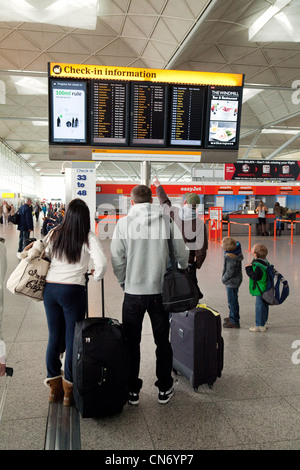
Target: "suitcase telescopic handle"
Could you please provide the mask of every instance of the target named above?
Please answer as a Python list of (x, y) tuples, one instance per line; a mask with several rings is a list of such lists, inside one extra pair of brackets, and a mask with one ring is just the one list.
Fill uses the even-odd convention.
[[(88, 288), (89, 276), (93, 275), (92, 274), (91, 272), (87, 272), (85, 273), (85, 277), (86, 283), (85, 281), (86, 295), (87, 297), (86, 302), (87, 304), (86, 309), (86, 318), (88, 318)], [(105, 315), (105, 311), (104, 294), (104, 280), (102, 277), (101, 281), (102, 305), (102, 316), (104, 319)]]
[(6, 367), (5, 371), (7, 376), (8, 376), (12, 377), (13, 373), (13, 368), (9, 367)]

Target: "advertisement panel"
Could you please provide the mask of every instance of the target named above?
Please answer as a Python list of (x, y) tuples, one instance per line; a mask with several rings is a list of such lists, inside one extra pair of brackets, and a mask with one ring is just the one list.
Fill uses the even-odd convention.
[(248, 161), (243, 161), (232, 164), (225, 164), (224, 180), (269, 180), (292, 181), (300, 180), (300, 161), (292, 161), (252, 160), (254, 161), (246, 160)]

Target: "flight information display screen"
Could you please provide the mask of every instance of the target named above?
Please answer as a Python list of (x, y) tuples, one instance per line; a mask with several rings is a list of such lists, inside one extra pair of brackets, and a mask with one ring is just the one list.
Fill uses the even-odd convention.
[(171, 117), (170, 144), (172, 145), (189, 146), (201, 146), (203, 139), (204, 106), (204, 101), (205, 91), (204, 87), (177, 85), (179, 86), (173, 86), (171, 92), (171, 108), (170, 113)]
[(153, 146), (164, 147), (166, 144), (166, 114), (167, 88), (165, 84), (147, 83), (133, 83), (131, 93), (131, 121), (130, 144), (134, 146)]
[(93, 81), (91, 93), (91, 107), (92, 119), (91, 126), (92, 136), (91, 138), (92, 144), (123, 145), (128, 145), (128, 84), (124, 83)]
[(50, 142), (55, 143), (66, 143), (83, 144), (87, 143), (87, 82), (75, 80), (52, 80), (50, 83), (50, 89), (49, 96), (52, 110), (50, 122)]
[[(155, 70), (153, 81), (148, 70), (139, 82), (139, 70), (135, 68), (127, 68), (123, 69), (103, 67), (91, 69), (84, 65), (56, 64), (49, 79), (49, 141), (54, 157), (60, 153), (59, 146), (86, 148), (86, 152), (95, 150), (107, 153), (115, 149), (118, 154), (128, 148), (127, 154), (147, 153), (151, 156), (151, 147), (158, 154), (160, 148), (162, 155), (170, 151), (170, 155), (190, 153), (192, 155), (204, 149), (229, 150), (238, 150), (242, 106), (243, 80), (231, 77), (231, 74), (211, 74), (204, 80), (201, 74), (191, 81), (190, 75), (186, 72), (186, 82), (181, 81), (175, 80), (168, 81), (168, 71)], [(84, 74), (84, 78), (72, 78), (76, 74)], [(70, 78), (58, 75), (62, 73), (70, 73)], [(162, 73), (161, 79), (155, 79), (158, 73)], [(205, 153), (214, 157), (214, 151)], [(227, 152), (218, 152), (221, 156)], [(220, 82), (213, 82), (214, 77)]]
[(228, 149), (237, 149), (238, 147), (242, 97), (242, 89), (239, 87), (233, 87), (227, 88), (210, 86), (208, 89), (208, 110), (207, 117), (206, 140), (205, 147), (209, 148)]

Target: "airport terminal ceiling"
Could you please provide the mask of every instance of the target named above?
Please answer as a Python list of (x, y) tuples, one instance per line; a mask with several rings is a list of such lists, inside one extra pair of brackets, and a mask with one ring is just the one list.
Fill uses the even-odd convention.
[[(108, 0), (89, 0), (90, 12), (85, 1), (62, 2), (66, 11), (61, 8), (62, 18), (48, 14), (55, 2), (25, 1), (11, 0), (8, 6), (0, 0), (0, 138), (42, 176), (60, 175), (62, 162), (49, 160), (48, 123), (48, 62), (76, 64), (212, 72), (245, 75), (238, 160), (300, 160), (300, 50), (299, 46), (300, 0)], [(221, 169), (223, 165), (208, 163), (162, 162), (152, 163), (152, 171), (165, 181), (175, 182), (191, 179), (191, 171)], [(98, 160), (97, 164), (97, 178), (109, 181), (140, 180), (140, 162)], [(91, 23), (82, 24), (83, 17)]]

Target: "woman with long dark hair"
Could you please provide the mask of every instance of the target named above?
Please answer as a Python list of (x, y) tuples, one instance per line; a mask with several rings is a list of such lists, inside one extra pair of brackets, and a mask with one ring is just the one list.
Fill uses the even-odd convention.
[[(54, 402), (60, 400), (63, 396), (63, 402), (66, 406), (73, 404), (73, 391), (72, 358), (75, 323), (84, 319), (86, 308), (85, 276), (91, 259), (94, 265), (92, 272), (96, 281), (103, 278), (106, 270), (107, 262), (99, 238), (90, 229), (90, 219), (89, 208), (82, 199), (74, 199), (69, 203), (62, 223), (50, 232), (44, 240), (46, 246), (45, 255), (52, 260), (47, 274), (44, 292), (44, 303), (47, 319), (49, 334), (46, 356), (47, 376), (45, 384), (50, 386), (50, 392), (49, 401)], [(60, 358), (61, 345), (65, 341), (65, 354), (64, 377), (62, 377), (61, 369), (62, 365)]]

